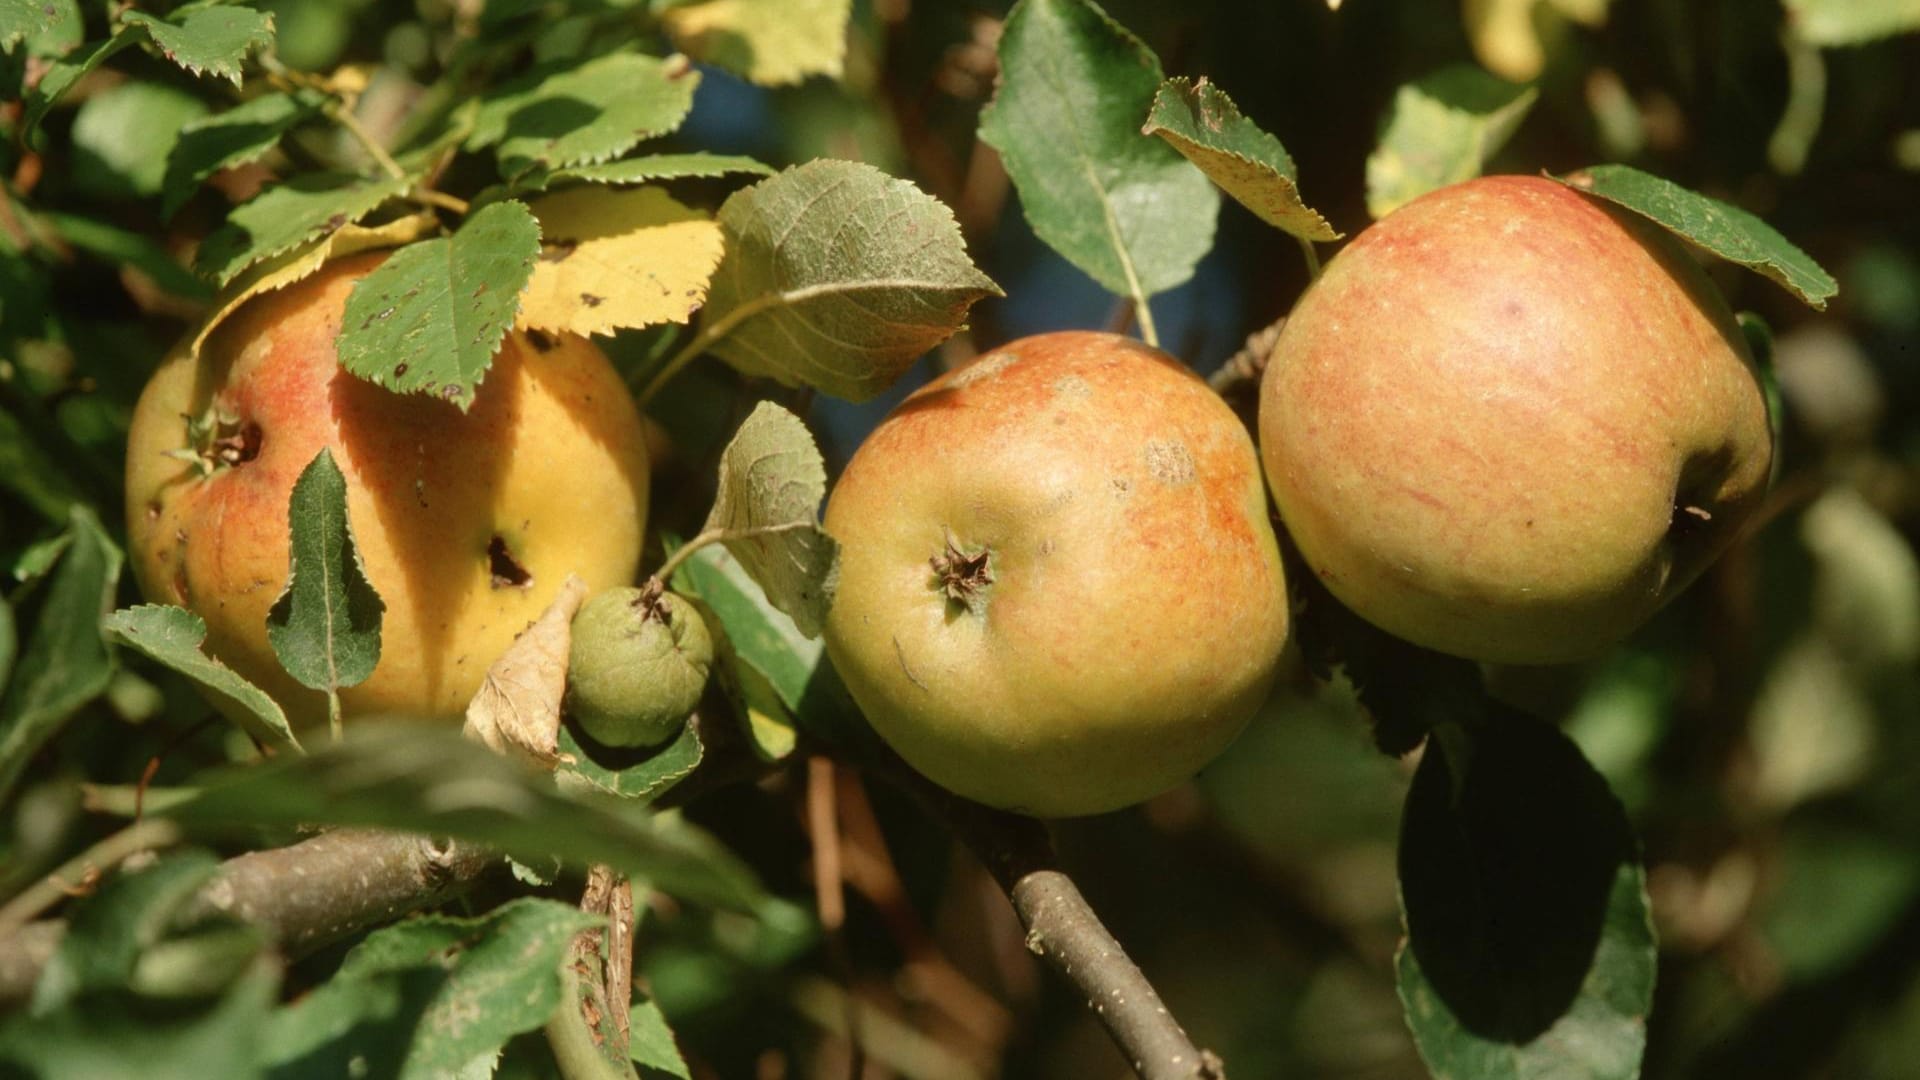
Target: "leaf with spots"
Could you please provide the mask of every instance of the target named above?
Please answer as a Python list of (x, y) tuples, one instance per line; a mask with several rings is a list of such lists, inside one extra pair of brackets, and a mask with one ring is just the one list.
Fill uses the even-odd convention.
[(850, 400), (866, 400), (886, 389), (921, 355), (959, 330), (972, 303), (1002, 291), (970, 262), (950, 210), (909, 183), (864, 164), (819, 159), (732, 194), (718, 214), (727, 247), (701, 316), (700, 335), (715, 354), (742, 371), (816, 389)]
[(706, 0), (676, 5), (663, 13), (661, 22), (676, 46), (705, 62), (724, 68), (762, 86), (781, 86), (800, 82), (813, 74), (839, 78), (844, 65), (851, 0)]
[(41, 0), (0, 0), (0, 51), (10, 51), (20, 42), (49, 32), (58, 24), (62, 11), (61, 6)]
[(675, 131), (689, 111), (700, 76), (682, 57), (660, 58), (622, 51), (566, 67), (546, 67), (490, 91), (482, 99), (465, 146), (472, 151), (495, 145), (501, 175), (509, 180), (536, 169), (549, 170), (608, 161), (623, 154), (643, 140)]
[[(735, 174), (773, 175), (772, 168), (750, 157), (702, 152), (656, 154), (593, 165), (573, 167), (538, 176), (537, 182), (540, 188), (559, 181), (580, 181), (620, 186), (686, 178), (712, 178)], [(530, 178), (521, 178), (520, 184), (527, 185)]]
[(523, 898), (506, 903), (477, 918), (424, 915), (372, 933), (349, 953), (332, 979), (272, 1016), (266, 1041), (275, 1075), (352, 1076), (355, 1062), (380, 1061), (383, 1075), (410, 1078), (452, 1077), (497, 1054), (512, 1036), (541, 1027), (560, 1004), (564, 985), (561, 967), (575, 936), (600, 920), (569, 905), (545, 899)]
[(192, 355), (196, 355), (216, 328), (252, 298), (288, 286), (315, 273), (329, 261), (365, 251), (405, 245), (438, 229), (438, 219), (431, 213), (425, 211), (375, 226), (345, 225), (302, 247), (256, 264), (223, 291), (219, 306), (204, 320), (188, 346)]
[(1787, 288), (1809, 306), (1822, 311), (1839, 289), (1836, 280), (1807, 254), (1758, 217), (1742, 209), (1686, 189), (1661, 178), (1627, 166), (1602, 164), (1557, 179), (1577, 190), (1604, 199), (1638, 213), (1721, 258), (1749, 268)]
[(625, 191), (585, 185), (544, 197), (530, 207), (539, 221), (545, 246), (522, 299), (519, 323), (526, 327), (584, 335), (611, 334), (615, 329), (687, 322), (705, 300), (710, 279), (723, 251), (721, 228), (706, 215), (683, 206), (657, 187)]
[(102, 622), (107, 640), (140, 653), (186, 677), (212, 699), (222, 704), (221, 712), (234, 718), (251, 737), (265, 746), (299, 751), (300, 747), (281, 707), (267, 694), (202, 649), (207, 630), (204, 620), (193, 611), (169, 605), (146, 604), (115, 611)]
[(1321, 215), (1304, 203), (1298, 191), (1296, 167), (1280, 141), (1243, 116), (1228, 96), (1203, 78), (1196, 84), (1180, 77), (1161, 84), (1142, 133), (1160, 136), (1203, 171), (1219, 187), (1267, 223), (1304, 240), (1328, 242), (1341, 237)]
[(540, 250), (540, 228), (524, 203), (508, 200), (476, 210), (454, 234), (407, 245), (356, 284), (345, 306), (337, 348), (341, 364), (353, 374), (398, 393), (428, 393), (467, 409), (519, 307), (519, 295), (527, 284)]
[(288, 518), (291, 532), (288, 586), (268, 612), (267, 637), (282, 667), (302, 685), (328, 693), (331, 717), (337, 730), (339, 718), (337, 690), (357, 685), (371, 675), (380, 657), (384, 603), (366, 576), (349, 521), (346, 481), (329, 449), (322, 449), (302, 472), (290, 495)]
[(810, 433), (798, 416), (771, 402), (760, 402), (722, 453), (716, 500), (701, 535), (719, 539), (765, 593), (772, 606), (792, 618), (799, 631), (811, 639), (821, 632), (837, 578), (838, 544), (819, 527), (817, 513), (826, 493), (825, 465)]
[(1539, 95), (1535, 87), (1505, 82), (1474, 66), (1457, 63), (1398, 87), (1378, 144), (1366, 163), (1367, 210), (1377, 219), (1428, 191), (1478, 177), (1490, 158), (1512, 137)]
[(1111, 292), (1140, 300), (1186, 281), (1212, 245), (1220, 196), (1204, 174), (1167, 143), (1141, 134), (1164, 75), (1153, 51), (1089, 0), (1021, 0), (1009, 14), (998, 47), (1000, 76), (994, 98), (980, 115), (979, 138), (999, 151), (1028, 220), (1040, 238)]
[(195, 75), (211, 75), (229, 80), (236, 88), (241, 84), (242, 64), (250, 53), (271, 48), (274, 43), (273, 15), (239, 5), (189, 5), (174, 12), (165, 20), (134, 10), (124, 16), (125, 27), (141, 29), (168, 60)]
[(409, 182), (393, 178), (364, 179), (346, 172), (308, 173), (269, 188), (232, 211), (226, 223), (203, 241), (196, 259), (196, 270), (224, 286), (256, 262), (284, 253), (323, 234), (361, 220), (387, 200), (405, 192)]

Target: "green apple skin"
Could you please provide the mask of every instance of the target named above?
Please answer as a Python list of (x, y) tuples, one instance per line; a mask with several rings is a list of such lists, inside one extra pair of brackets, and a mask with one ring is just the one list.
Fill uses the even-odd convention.
[(886, 418), (856, 452), (831, 493), (824, 525), (842, 546), (839, 583), (824, 633), (829, 656), (876, 730), (904, 759), (938, 784), (985, 804), (1048, 817), (1093, 814), (1133, 804), (1181, 783), (1226, 748), (1266, 697), (1289, 627), (1285, 585), (1255, 451), (1244, 427), (1222, 401), (1175, 359), (1117, 335), (1070, 332), (1026, 338), (993, 351), (919, 390)]
[(672, 593), (628, 586), (605, 590), (585, 603), (572, 621), (566, 708), (589, 736), (610, 747), (640, 747), (662, 744), (677, 735), (698, 704), (707, 683), (713, 657), (713, 643), (703, 617), (690, 602)]
[(1588, 658), (1622, 640), (1693, 579), (1736, 537), (1765, 494), (1773, 448), (1764, 396), (1741, 332), (1721, 296), (1678, 242), (1658, 226), (1545, 178), (1495, 175), (1431, 192), (1380, 220), (1335, 257), (1288, 317), (1263, 378), (1259, 427), (1266, 473), (1287, 528), (1312, 571), (1355, 613), (1398, 636), (1440, 651), (1487, 662), (1548, 663)]
[[(375, 252), (334, 261), (304, 280), (251, 300), (209, 338), (197, 359), (180, 348), (155, 373), (136, 405), (125, 472), (129, 565), (147, 600), (189, 607), (206, 619), (208, 652), (277, 698), (297, 728), (325, 727), (326, 696), (296, 683), (280, 666), (267, 640), (267, 613), (289, 578), (289, 495), (302, 470), (325, 448), (346, 478), (348, 514), (365, 572), (385, 603), (380, 660), (369, 680), (340, 692), (346, 718), (405, 717), (456, 723), (493, 662), (549, 605), (570, 573), (599, 590), (631, 581), (639, 566), (650, 483), (641, 418), (617, 370), (592, 341), (571, 335), (507, 334), (467, 413), (431, 395), (397, 395), (347, 373), (338, 363), (335, 344), (350, 290), (388, 254)], [(252, 457), (206, 476), (172, 454), (193, 445), (188, 422), (212, 409), (229, 414), (254, 433)], [(521, 572), (503, 579), (502, 552)]]

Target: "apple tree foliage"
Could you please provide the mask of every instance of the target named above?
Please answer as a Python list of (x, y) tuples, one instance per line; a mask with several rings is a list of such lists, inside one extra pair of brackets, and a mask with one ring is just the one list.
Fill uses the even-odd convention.
[[(929, 368), (987, 350), (1017, 327), (1125, 326), (1196, 363), (1276, 318), (1341, 240), (1421, 193), (1489, 171), (1539, 171), (1670, 229), (1718, 265), (1719, 283), (1782, 329), (1774, 391), (1788, 451), (1767, 521), (1692, 596), (1607, 660), (1545, 673), (1483, 667), (1386, 637), (1296, 572), (1298, 669), (1240, 745), (1181, 794), (1060, 833), (1173, 1012), (1239, 1076), (1316, 1076), (1365, 1066), (1450, 1079), (1744, 1074), (1771, 1057), (1868, 1076), (1920, 1054), (1920, 859), (1911, 851), (1920, 633), (1914, 352), (1920, 333), (1920, 117), (1876, 88), (1907, 78), (1920, 9), (1902, 0), (1788, 0), (1720, 25), (1675, 0), (1253, 5), (1022, 0), (1008, 7), (841, 0), (344, 0), (106, 4), (87, 0), (0, 0), (0, 1003), (0, 1069), (55, 1076), (806, 1076), (859, 1061), (896, 1076), (1080, 1075), (1120, 1066), (1073, 1043), (1075, 993), (1008, 969), (1005, 918), (971, 915), (939, 825), (861, 777), (895, 770), (826, 662), (817, 634), (835, 587), (835, 546), (816, 514), (849, 444)], [(244, 303), (365, 250), (392, 250), (349, 299), (336, 349), (351, 376), (470, 407), (509, 328), (599, 336), (661, 436), (647, 568), (717, 628), (713, 683), (696, 722), (659, 747), (609, 751), (561, 721), (539, 623), (505, 659), (483, 740), (405, 724), (294, 732), (278, 703), (206, 652), (200, 616), (142, 600), (122, 577), (119, 475), (131, 401), (172, 340), (191, 352)], [(359, 570), (340, 472), (323, 453), (293, 492), (291, 564), (269, 630), (286, 670), (333, 697), (379, 663), (382, 601)], [(433, 870), (376, 917), (335, 912), (405, 858)], [(1763, 94), (1724, 96), (1728, 56), (1780, 57)], [(321, 829), (356, 857), (279, 866)], [(256, 904), (234, 896), (262, 866), (292, 875)], [(1240, 406), (1253, 357), (1228, 360), (1215, 383)], [(1786, 236), (1816, 236), (1839, 281)], [(1161, 875), (1132, 849), (1201, 868)]]

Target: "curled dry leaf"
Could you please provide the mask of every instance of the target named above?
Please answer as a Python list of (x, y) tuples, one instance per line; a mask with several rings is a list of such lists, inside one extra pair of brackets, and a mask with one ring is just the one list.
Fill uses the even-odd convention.
[(525, 758), (549, 770), (567, 758), (558, 749), (561, 704), (565, 689), (572, 619), (587, 596), (587, 585), (578, 577), (570, 574), (551, 605), (491, 666), (467, 710), (464, 733), (498, 753)]

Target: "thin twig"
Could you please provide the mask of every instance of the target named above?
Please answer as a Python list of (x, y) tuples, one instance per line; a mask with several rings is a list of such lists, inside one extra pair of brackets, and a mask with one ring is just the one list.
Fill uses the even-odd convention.
[[(807, 807), (808, 827), (813, 853), (813, 879), (820, 922), (831, 954), (843, 980), (852, 985), (852, 966), (843, 934), (845, 915), (844, 877), (842, 868), (834, 761), (822, 754), (808, 758)], [(847, 1075), (856, 1080), (865, 1072), (859, 1005), (851, 991), (844, 997), (844, 1016), (849, 1052)]]
[(772, 525), (737, 528), (716, 528), (704, 530), (677, 548), (663, 563), (653, 576), (664, 583), (671, 580), (672, 574), (697, 550), (716, 542), (744, 539), (784, 532), (817, 528), (814, 522), (808, 521), (795, 521)]
[(394, 179), (405, 180), (407, 175), (405, 171), (372, 134), (361, 123), (348, 104), (342, 101), (327, 110), (336, 122), (354, 138), (387, 175)]
[(424, 185), (417, 185), (407, 193), (407, 198), (421, 204), (446, 210), (464, 216), (470, 212), (470, 203), (466, 200)]
[(1247, 337), (1242, 347), (1208, 377), (1208, 384), (1216, 393), (1225, 397), (1245, 386), (1259, 383), (1286, 320), (1285, 316)]
[(50, 873), (43, 876), (0, 908), (0, 942), (19, 931), (45, 910), (71, 894), (76, 883), (94, 879), (129, 857), (144, 851), (172, 845), (181, 838), (182, 830), (173, 822), (162, 819), (148, 819), (133, 823), (100, 840)]

